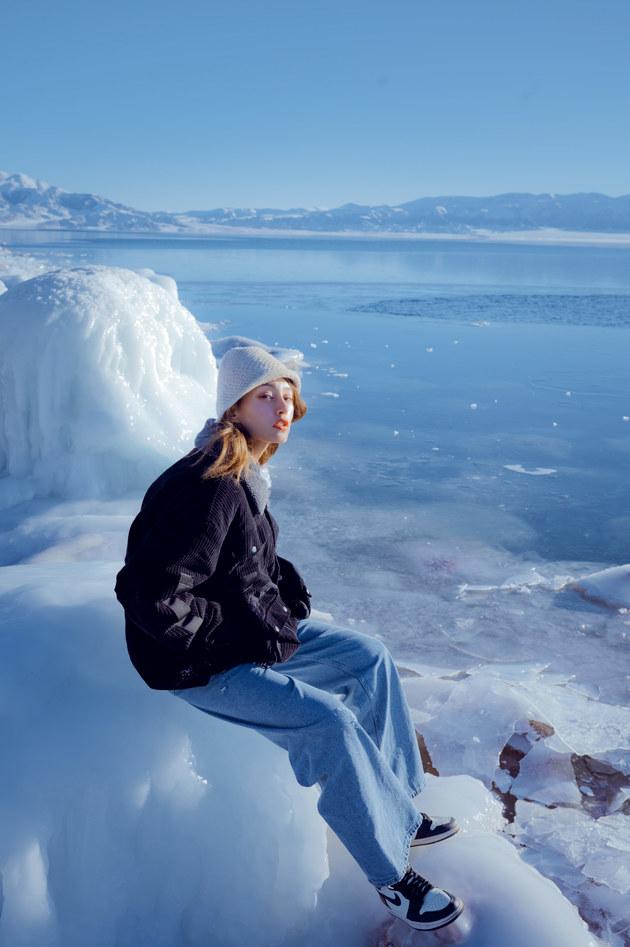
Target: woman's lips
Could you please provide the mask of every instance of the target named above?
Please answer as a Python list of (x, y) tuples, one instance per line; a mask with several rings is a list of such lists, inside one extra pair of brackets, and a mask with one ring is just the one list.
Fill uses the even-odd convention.
[(280, 420), (276, 422), (272, 425), (280, 430), (284, 430), (288, 429), (289, 425), (289, 421)]

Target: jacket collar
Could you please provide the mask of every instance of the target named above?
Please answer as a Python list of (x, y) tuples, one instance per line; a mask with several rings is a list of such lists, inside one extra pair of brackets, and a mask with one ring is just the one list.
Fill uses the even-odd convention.
[[(242, 476), (242, 480), (248, 489), (256, 510), (259, 514), (263, 513), (268, 502), (271, 488), (271, 480), (268, 470), (252, 460)], [(195, 448), (203, 450), (213, 433), (217, 422), (214, 418), (209, 418), (204, 427), (197, 436), (195, 442)]]
[(256, 462), (252, 460), (249, 465), (242, 478), (249, 490), (255, 502), (258, 513), (262, 514), (264, 511), (269, 499), (271, 487), (271, 479), (268, 471)]

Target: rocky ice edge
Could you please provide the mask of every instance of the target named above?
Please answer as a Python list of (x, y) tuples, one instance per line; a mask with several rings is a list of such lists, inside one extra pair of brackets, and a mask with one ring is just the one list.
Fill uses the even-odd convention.
[(125, 269), (93, 266), (53, 271), (19, 283), (0, 296), (0, 399), (4, 407), (0, 421), (0, 475), (4, 474), (0, 496), (0, 507), (32, 496), (108, 497), (143, 488), (171, 459), (189, 450), (194, 436), (215, 407), (216, 365), (211, 347), (193, 316), (178, 301), (175, 281), (149, 272), (146, 277)]
[(522, 847), (522, 856), (560, 886), (596, 930), (602, 931), (607, 944), (622, 947), (630, 920), (627, 898), (630, 880), (624, 861), (630, 848), (630, 747), (630, 709), (593, 700), (573, 685), (571, 679), (550, 673), (544, 666), (516, 664), (471, 667), (467, 672), (451, 673), (417, 665), (408, 668), (405, 685), (416, 727), (421, 732), (428, 765), (442, 777), (464, 771), (480, 779), (502, 803), (505, 834)]

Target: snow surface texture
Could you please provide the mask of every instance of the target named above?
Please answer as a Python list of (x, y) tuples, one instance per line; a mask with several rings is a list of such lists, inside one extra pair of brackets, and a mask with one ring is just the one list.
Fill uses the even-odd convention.
[(542, 665), (498, 665), (473, 667), (469, 672), (452, 674), (418, 666), (417, 675), (406, 680), (406, 689), (417, 729), (422, 732), (434, 766), (442, 777), (464, 770), (490, 787), (503, 802), (507, 834), (523, 845), (523, 857), (563, 887), (595, 929), (604, 933), (608, 944), (626, 945), (630, 914), (627, 903), (630, 880), (625, 864), (630, 847), (630, 823), (627, 816), (630, 793), (630, 709), (594, 701), (572, 686), (571, 679), (551, 678)]
[(630, 608), (630, 564), (606, 569), (582, 578), (575, 583), (575, 587), (586, 598), (606, 605), (612, 608)]
[[(0, 805), (3, 829), (0, 842), (4, 903), (0, 925), (2, 947), (109, 947), (116, 945), (226, 945), (252, 942), (251, 930), (260, 930), (257, 945), (279, 944), (286, 930), (313, 908), (316, 893), (327, 873), (324, 828), (316, 812), (314, 794), (296, 785), (284, 754), (251, 732), (219, 724), (166, 694), (151, 693), (136, 677), (125, 653), (120, 610), (112, 595), (115, 563), (58, 561), (2, 569), (1, 602), (14, 616), (2, 639), (2, 744), (11, 766), (4, 774)], [(247, 911), (243, 911), (243, 884), (247, 883)]]
[[(68, 440), (53, 437), (40, 446), (26, 387), (13, 380), (1, 405), (15, 467), (5, 464), (0, 612), (5, 619), (0, 637), (0, 738), (7, 761), (0, 798), (1, 946), (6, 947), (202, 947), (236, 947), (249, 942), (261, 947), (364, 947), (377, 942), (379, 926), (388, 918), (369, 884), (317, 815), (317, 792), (297, 786), (284, 753), (255, 734), (212, 719), (165, 694), (150, 692), (135, 674), (125, 654), (121, 612), (111, 593), (131, 518), (137, 509), (145, 466), (163, 465), (189, 446), (179, 428), (197, 429), (208, 413), (215, 380), (213, 356), (171, 286), (127, 271), (92, 268), (51, 273), (16, 285), (1, 297), (4, 340), (41, 397), (37, 408), (59, 428), (62, 410), (69, 411)], [(454, 813), (463, 825), (461, 836), (412, 857), (417, 868), (466, 899), (470, 947), (584, 947), (597, 943), (578, 916), (576, 903), (615, 947), (623, 943), (625, 875), (614, 857), (625, 850), (621, 827), (627, 799), (627, 759), (621, 743), (629, 721), (617, 707), (608, 716), (559, 679), (553, 700), (536, 667), (482, 665), (454, 674), (414, 664), (405, 671), (407, 693), (438, 779), (431, 779), (421, 805), (429, 811)], [(80, 457), (98, 442), (109, 447), (106, 470), (80, 467)], [(414, 935), (399, 927), (388, 931), (389, 942), (402, 945), (433, 943), (433, 935)], [(25, 481), (40, 495), (11, 508)], [(56, 347), (59, 376), (50, 348), (57, 330), (66, 344)], [(571, 902), (532, 865), (570, 891)], [(523, 842), (528, 865), (506, 838)], [(122, 488), (138, 490), (134, 497), (117, 498)]]
[(93, 266), (52, 272), (19, 283), (0, 296), (0, 399), (4, 407), (0, 421), (0, 473), (8, 474), (12, 483), (3, 482), (0, 505), (35, 496), (93, 497), (119, 495), (147, 484), (172, 457), (189, 449), (195, 434), (214, 408), (216, 365), (211, 347), (193, 316), (178, 302), (175, 281), (149, 273), (143, 276), (128, 270)]
[(44, 263), (26, 254), (16, 254), (4, 247), (0, 246), (0, 295), (11, 286), (45, 272), (51, 268)]
[(230, 349), (236, 347), (250, 346), (254, 345), (263, 348), (274, 356), (282, 361), (291, 368), (299, 372), (303, 367), (304, 363), (303, 358), (303, 353), (298, 350), (276, 346), (268, 345), (257, 340), (242, 336), (230, 336), (212, 340), (212, 348), (217, 359), (221, 359), (226, 352)]

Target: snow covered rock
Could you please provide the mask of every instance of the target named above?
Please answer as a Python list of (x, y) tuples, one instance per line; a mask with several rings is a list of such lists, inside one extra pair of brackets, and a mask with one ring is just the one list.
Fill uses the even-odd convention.
[[(504, 830), (522, 847), (523, 857), (556, 883), (595, 931), (605, 931), (612, 947), (626, 947), (626, 942), (614, 932), (626, 929), (630, 915), (624, 905), (626, 873), (619, 865), (620, 851), (626, 852), (627, 841), (621, 831), (627, 821), (630, 763), (626, 737), (630, 730), (630, 710), (588, 698), (565, 676), (554, 674), (540, 664), (479, 666), (464, 673), (417, 674), (404, 680), (413, 718), (425, 741), (428, 755), (442, 778), (436, 784), (443, 787), (460, 772), (475, 774), (501, 801), (503, 812), (509, 823)], [(402, 947), (410, 947), (413, 942), (389, 931), (389, 943)], [(476, 945), (478, 932), (475, 927), (464, 943)], [(551, 944), (558, 931), (554, 926), (550, 932)], [(439, 812), (451, 811), (439, 801)], [(611, 840), (616, 830), (619, 836), (614, 844)], [(430, 805), (423, 795), (422, 807)], [(482, 937), (479, 943), (492, 943)]]
[(584, 576), (574, 582), (572, 586), (586, 598), (612, 608), (630, 608), (630, 563), (606, 569)]
[(30, 496), (94, 497), (119, 495), (133, 489), (142, 489), (170, 462), (189, 449), (195, 434), (215, 408), (216, 365), (212, 349), (193, 316), (178, 301), (172, 286), (125, 269), (93, 266), (58, 270), (19, 283), (0, 296), (0, 400), (4, 406), (0, 420), (0, 482), (5, 497), (0, 496), (0, 507)]
[(617, 812), (595, 820), (582, 810), (568, 807), (550, 808), (520, 799), (516, 806), (516, 820), (512, 830), (525, 859), (545, 875), (557, 883), (574, 904), (578, 906), (581, 914), (609, 947), (627, 947), (630, 921), (630, 872), (628, 868), (628, 855), (630, 851), (630, 821), (625, 813)]
[(217, 359), (221, 359), (226, 352), (235, 347), (250, 346), (257, 346), (262, 348), (294, 370), (300, 371), (303, 366), (304, 355), (301, 350), (272, 345), (247, 337), (235, 335), (216, 339), (212, 339), (212, 348)]
[(178, 288), (175, 279), (167, 275), (159, 274), (149, 268), (142, 268), (136, 271), (139, 275), (143, 276), (153, 283), (162, 287), (175, 301), (179, 301)]
[(48, 561), (0, 568), (0, 611), (13, 616), (0, 635), (0, 740), (6, 760), (0, 796), (0, 879), (3, 901), (0, 917), (0, 942), (7, 947), (81, 947), (206, 945), (276, 947), (292, 925), (308, 918), (327, 871), (325, 826), (316, 810), (317, 792), (296, 785), (286, 754), (256, 734), (205, 715), (168, 694), (149, 691), (133, 671), (125, 651), (122, 615), (112, 592), (117, 563)]

